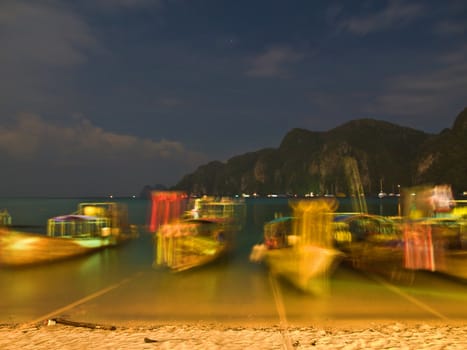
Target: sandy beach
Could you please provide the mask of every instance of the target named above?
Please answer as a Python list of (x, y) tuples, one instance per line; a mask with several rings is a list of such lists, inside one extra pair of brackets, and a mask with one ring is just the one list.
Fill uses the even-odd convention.
[(463, 322), (427, 322), (361, 321), (324, 322), (314, 326), (297, 327), (271, 326), (264, 327), (252, 326), (229, 326), (218, 324), (177, 324), (152, 326), (146, 325), (133, 325), (129, 323), (125, 326), (117, 326), (101, 325), (94, 329), (66, 325), (49, 321), (41, 324), (33, 325), (0, 325), (0, 349), (30, 349), (34, 350), (45, 349), (117, 349), (467, 349), (467, 325)]

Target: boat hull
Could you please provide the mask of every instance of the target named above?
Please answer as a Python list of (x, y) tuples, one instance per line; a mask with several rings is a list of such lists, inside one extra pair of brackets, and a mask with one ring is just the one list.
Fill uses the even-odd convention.
[[(207, 265), (217, 260), (224, 255), (228, 253), (230, 247), (224, 243), (220, 243), (213, 239), (206, 240), (202, 243), (199, 242), (199, 237), (190, 237), (184, 239), (184, 243), (182, 240), (178, 240), (178, 242), (174, 242), (175, 247), (175, 252), (171, 258), (165, 261), (165, 265), (174, 272), (179, 272)], [(206, 245), (206, 242), (209, 246), (208, 251), (197, 248), (201, 245)]]
[(90, 253), (94, 251), (121, 243), (121, 239), (113, 237), (68, 238), (54, 237), (50, 237), (38, 234), (15, 231), (1, 228), (0, 231), (0, 266), (9, 266), (13, 267), (47, 263), (66, 259)]
[(305, 292), (317, 294), (326, 294), (328, 290), (329, 277), (336, 268), (344, 256), (340, 251), (333, 249), (314, 246), (302, 246), (297, 248), (295, 247), (276, 249), (268, 249), (265, 253), (264, 259), (270, 270), (273, 275), (277, 275), (287, 280), (299, 289)]
[(225, 225), (218, 221), (205, 220), (201, 219), (194, 219), (163, 225), (155, 236), (155, 256), (154, 267), (166, 267), (175, 272), (179, 272), (198, 267), (203, 266), (217, 260), (229, 252), (232, 247), (232, 232)]

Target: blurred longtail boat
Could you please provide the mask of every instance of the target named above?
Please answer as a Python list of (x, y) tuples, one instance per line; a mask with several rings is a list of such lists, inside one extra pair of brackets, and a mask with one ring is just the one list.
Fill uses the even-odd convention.
[(229, 251), (232, 245), (232, 233), (222, 220), (217, 221), (212, 219), (189, 219), (162, 225), (158, 231), (157, 236), (155, 266), (165, 266), (176, 272), (187, 270), (196, 267), (201, 266), (216, 260)]
[(404, 215), (404, 259), (405, 267), (409, 269), (433, 271), (467, 280), (467, 201), (454, 200), (452, 193), (451, 186), (445, 183), (433, 186), (420, 186), (407, 189), (402, 192), (402, 211)]
[(1, 209), (0, 212), (0, 227), (5, 226), (10, 226), (12, 223), (12, 219), (7, 209)]
[(325, 294), (328, 289), (328, 278), (342, 259), (343, 254), (333, 247), (333, 213), (337, 206), (337, 202), (333, 198), (323, 200), (307, 200), (291, 202), (293, 213), (291, 217), (277, 218), (264, 224), (264, 243), (253, 247), (250, 260), (256, 262), (265, 261), (273, 275), (278, 275), (286, 279), (302, 291), (318, 294)]
[[(245, 203), (231, 199), (225, 199), (217, 200), (206, 197), (195, 199), (191, 209), (185, 211), (181, 214), (180, 208), (191, 207), (183, 201), (187, 197), (177, 192), (172, 194), (159, 192), (152, 195), (153, 203), (151, 208), (157, 208), (165, 214), (162, 215), (155, 210), (151, 210), (152, 217), (150, 223), (161, 221), (160, 225), (151, 225), (156, 228), (154, 237), (155, 251), (154, 267), (166, 267), (175, 272), (183, 271), (204, 265), (214, 261), (227, 254), (233, 247), (233, 236), (243, 225), (245, 217)], [(154, 216), (160, 219), (154, 221)]]
[(55, 217), (48, 219), (47, 234), (29, 233), (16, 230), (6, 227), (0, 227), (0, 266), (20, 266), (46, 263), (65, 259), (89, 253), (106, 247), (115, 246), (138, 235), (136, 226), (128, 224), (128, 217), (127, 208), (123, 204), (111, 202), (101, 203), (79, 203), (78, 211), (72, 214)]
[(336, 247), (345, 253), (344, 262), (356, 269), (379, 274), (388, 277), (395, 282), (411, 282), (413, 278), (413, 273), (405, 269), (404, 264), (404, 239), (402, 218), (398, 217), (392, 217), (363, 213), (336, 213), (334, 220), (334, 234)]
[(400, 209), (403, 215), (394, 217), (363, 213), (336, 213), (334, 221), (334, 234), (337, 248), (346, 253), (344, 261), (350, 263), (352, 267), (372, 273), (381, 274), (394, 282), (403, 283), (412, 283), (415, 277), (415, 271), (423, 270), (445, 274), (458, 278), (467, 279), (467, 209), (466, 202), (453, 200), (449, 194), (449, 187), (445, 186), (433, 187), (421, 186), (402, 190)]

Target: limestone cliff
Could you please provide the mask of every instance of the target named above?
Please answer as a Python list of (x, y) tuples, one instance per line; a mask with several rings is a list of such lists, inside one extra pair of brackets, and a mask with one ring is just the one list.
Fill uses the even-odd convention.
[(386, 122), (369, 119), (354, 120), (325, 132), (316, 132), (303, 129), (294, 129), (287, 133), (277, 149), (264, 149), (233, 157), (226, 162), (212, 162), (200, 167), (194, 172), (185, 176), (174, 188), (196, 194), (229, 195), (248, 193), (266, 194), (271, 193), (284, 194), (327, 193), (349, 193), (349, 174), (344, 165), (344, 159), (355, 159), (363, 188), (365, 194), (375, 194), (379, 192), (382, 184), (385, 192), (396, 192), (399, 185), (403, 187), (429, 182), (436, 183), (448, 183), (462, 191), (467, 181), (467, 107), (457, 118), (452, 129), (447, 129), (437, 135), (428, 134), (424, 132)]

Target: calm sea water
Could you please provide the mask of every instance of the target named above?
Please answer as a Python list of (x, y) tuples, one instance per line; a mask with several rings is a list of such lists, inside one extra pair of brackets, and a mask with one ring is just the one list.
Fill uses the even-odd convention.
[[(0, 198), (0, 209), (6, 208), (12, 216), (13, 225), (22, 225), (45, 226), (49, 218), (60, 215), (69, 214), (76, 211), (79, 203), (86, 202), (102, 202), (109, 201), (109, 198)], [(125, 203), (128, 207), (129, 213), (129, 218), (131, 222), (137, 225), (144, 225), (146, 218), (148, 201), (139, 199), (129, 198), (121, 198), (114, 201)]]
[[(0, 317), (0, 323), (30, 321), (121, 281), (131, 276), (141, 274), (130, 284), (131, 288), (121, 287), (99, 299), (99, 309), (93, 309), (93, 303), (86, 309), (75, 308), (76, 315), (70, 314), (70, 318), (99, 321), (130, 318), (135, 319), (167, 320), (188, 319), (248, 318), (253, 314), (259, 317), (276, 317), (266, 272), (264, 266), (249, 262), (249, 256), (252, 246), (262, 241), (264, 223), (272, 219), (275, 213), (290, 214), (288, 200), (284, 198), (264, 199), (246, 199), (247, 217), (245, 227), (236, 235), (235, 248), (229, 257), (220, 262), (186, 274), (171, 274), (152, 267), (154, 252), (152, 235), (145, 230), (147, 222), (150, 202), (142, 199), (121, 198), (112, 200), (127, 204), (131, 223), (139, 226), (141, 234), (138, 238), (116, 249), (106, 249), (84, 257), (62, 262), (17, 270), (0, 268)], [(7, 208), (12, 216), (13, 224), (35, 226), (35, 230), (44, 232), (47, 218), (74, 212), (79, 202), (105, 201), (109, 198), (0, 198), (0, 208)], [(397, 198), (368, 199), (369, 213), (392, 215), (397, 214)], [(292, 289), (282, 291), (293, 296), (291, 300), (296, 307), (296, 316), (300, 316), (305, 303), (318, 303), (306, 307), (314, 310), (318, 309), (329, 310), (313, 299), (304, 298)], [(339, 211), (351, 211), (350, 200), (340, 199)], [(333, 307), (341, 308), (336, 300)]]
[[(26, 226), (31, 226), (28, 231), (45, 232), (47, 220), (52, 217), (71, 213), (77, 210), (78, 204), (82, 202), (97, 202), (108, 201), (110, 198), (0, 198), (0, 209), (6, 208), (12, 216), (13, 225)], [(245, 227), (237, 236), (236, 253), (242, 255), (249, 254), (252, 245), (262, 241), (262, 230), (264, 223), (274, 218), (275, 213), (290, 214), (289, 200), (285, 198), (255, 198), (246, 200), (247, 210), (247, 215)], [(111, 200), (126, 204), (128, 208), (129, 222), (140, 227), (140, 232), (145, 233), (150, 207), (150, 200), (136, 198), (119, 198)], [(398, 199), (394, 197), (387, 197), (382, 199), (374, 198), (367, 199), (368, 211), (373, 214), (388, 215), (397, 215)], [(340, 197), (338, 211), (344, 212), (352, 210), (351, 200)], [(140, 261), (142, 252), (137, 252), (134, 258)], [(153, 254), (150, 248), (147, 254)]]

